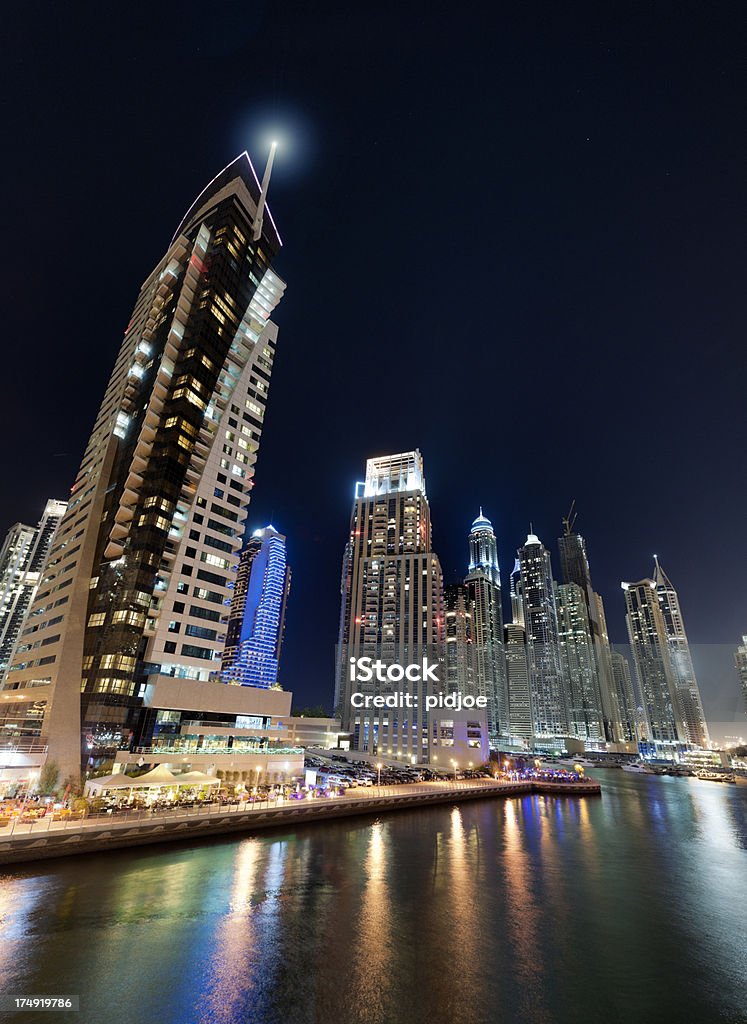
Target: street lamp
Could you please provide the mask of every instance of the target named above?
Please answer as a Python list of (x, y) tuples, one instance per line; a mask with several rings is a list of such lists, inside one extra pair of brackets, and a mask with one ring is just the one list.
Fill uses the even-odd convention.
[(377, 784), (379, 788), (381, 784), (381, 774), (382, 764), (380, 761), (377, 765), (378, 773), (378, 779)]
[(454, 768), (454, 776), (455, 782), (457, 779), (457, 761), (453, 759), (452, 760), (452, 764)]

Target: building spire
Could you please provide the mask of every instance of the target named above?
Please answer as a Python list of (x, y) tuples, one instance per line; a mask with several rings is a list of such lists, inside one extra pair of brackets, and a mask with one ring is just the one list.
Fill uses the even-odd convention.
[(254, 223), (253, 241), (257, 242), (261, 237), (264, 212), (269, 185), (273, 167), (274, 159), (277, 148), (277, 141), (271, 143), (270, 151), (261, 185), (261, 191)]
[(653, 578), (656, 585), (673, 590), (675, 589), (660, 564), (657, 554), (654, 554), (654, 571)]

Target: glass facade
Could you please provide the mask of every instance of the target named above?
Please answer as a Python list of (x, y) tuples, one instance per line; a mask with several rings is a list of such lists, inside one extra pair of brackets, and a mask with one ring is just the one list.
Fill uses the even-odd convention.
[(222, 664), (224, 679), (242, 685), (266, 688), (278, 685), (278, 669), (284, 629), (286, 608), (290, 585), (291, 573), (286, 554), (286, 539), (271, 526), (255, 532), (241, 555), (228, 625), (227, 638)]
[(53, 757), (65, 772), (111, 759), (116, 751), (145, 741), (154, 724), (143, 703), (153, 678), (168, 676), (207, 682), (218, 675), (237, 563), (273, 364), (277, 330), (269, 318), (285, 287), (270, 267), (282, 244), (267, 209), (258, 240), (253, 239), (261, 188), (247, 154), (240, 155), (203, 190), (179, 226), (165, 255), (146, 280), (137, 299), (33, 607), (40, 624), (59, 618), (43, 658), (14, 659), (8, 685), (27, 688), (42, 666), (51, 695), (43, 728)]

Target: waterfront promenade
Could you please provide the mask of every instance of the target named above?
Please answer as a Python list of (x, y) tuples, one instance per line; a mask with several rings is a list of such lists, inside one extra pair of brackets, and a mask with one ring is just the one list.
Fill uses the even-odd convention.
[(10, 864), (169, 841), (199, 839), (204, 837), (311, 823), (340, 817), (385, 813), (447, 802), (502, 797), (535, 793), (582, 796), (600, 794), (600, 784), (591, 779), (573, 783), (537, 781), (456, 780), (445, 782), (423, 782), (406, 785), (350, 789), (344, 796), (301, 800), (281, 798), (249, 804), (209, 804), (200, 807), (163, 810), (156, 813), (146, 810), (91, 816), (83, 820), (54, 821), (51, 815), (32, 823), (20, 823), (16, 819), (0, 831), (0, 864)]

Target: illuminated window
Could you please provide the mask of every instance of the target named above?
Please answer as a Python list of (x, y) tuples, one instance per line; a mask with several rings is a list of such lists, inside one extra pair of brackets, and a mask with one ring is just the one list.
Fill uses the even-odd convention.
[(230, 564), (228, 560), (219, 557), (208, 552), (202, 552), (200, 556), (200, 560), (208, 564), (226, 569)]
[(131, 671), (135, 666), (135, 657), (119, 654), (107, 654), (101, 657), (101, 668), (117, 669), (125, 671)]
[(119, 610), (114, 613), (112, 621), (115, 623), (123, 623), (136, 626), (143, 626), (145, 622), (145, 614), (132, 610)]

